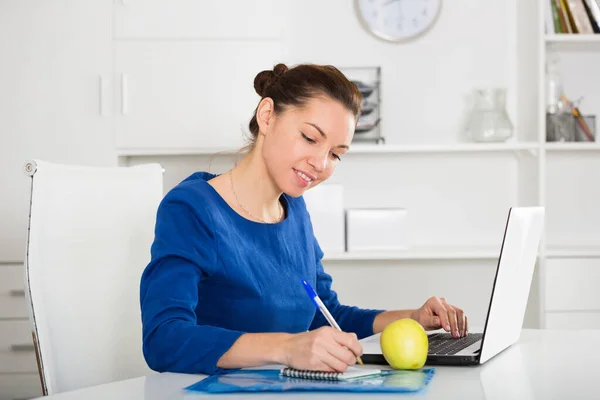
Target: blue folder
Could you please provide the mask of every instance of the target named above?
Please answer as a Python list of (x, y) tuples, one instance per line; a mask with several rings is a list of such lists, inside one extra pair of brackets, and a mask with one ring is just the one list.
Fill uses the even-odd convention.
[(209, 393), (260, 392), (311, 391), (346, 392), (368, 392), (373, 393), (378, 392), (397, 393), (418, 392), (427, 387), (435, 372), (435, 368), (426, 368), (418, 370), (381, 370), (382, 374), (349, 380), (332, 381), (285, 377), (280, 375), (280, 370), (236, 370), (223, 372), (212, 375), (186, 388), (191, 391)]

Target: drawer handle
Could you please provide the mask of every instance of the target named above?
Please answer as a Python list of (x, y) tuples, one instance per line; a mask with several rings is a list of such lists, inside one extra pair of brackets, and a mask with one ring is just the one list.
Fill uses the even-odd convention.
[(10, 296), (13, 297), (25, 297), (25, 291), (23, 290), (11, 290), (10, 292)]
[(15, 344), (11, 345), (11, 351), (16, 352), (30, 352), (35, 350), (35, 349), (33, 344)]

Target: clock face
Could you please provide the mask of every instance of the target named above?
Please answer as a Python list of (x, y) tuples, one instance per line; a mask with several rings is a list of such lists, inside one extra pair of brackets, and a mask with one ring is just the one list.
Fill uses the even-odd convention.
[(420, 35), (431, 27), (435, 21), (441, 9), (441, 0), (355, 0), (356, 11), (361, 22), (369, 31), (378, 37), (390, 41), (405, 41)]

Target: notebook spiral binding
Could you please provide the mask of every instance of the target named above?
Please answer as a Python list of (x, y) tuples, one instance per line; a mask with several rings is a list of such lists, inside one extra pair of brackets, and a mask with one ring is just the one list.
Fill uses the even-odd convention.
[(341, 373), (337, 372), (314, 371), (310, 370), (300, 370), (292, 368), (285, 368), (281, 371), (281, 375), (293, 378), (313, 379), (318, 380), (338, 380)]

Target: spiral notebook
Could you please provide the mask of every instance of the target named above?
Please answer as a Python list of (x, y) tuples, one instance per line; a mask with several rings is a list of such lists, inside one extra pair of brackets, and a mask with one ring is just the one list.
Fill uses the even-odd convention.
[(301, 370), (288, 367), (281, 369), (280, 375), (292, 378), (299, 378), (317, 380), (347, 380), (382, 374), (380, 369), (372, 369), (353, 367), (349, 367), (343, 372), (327, 372), (323, 371)]

